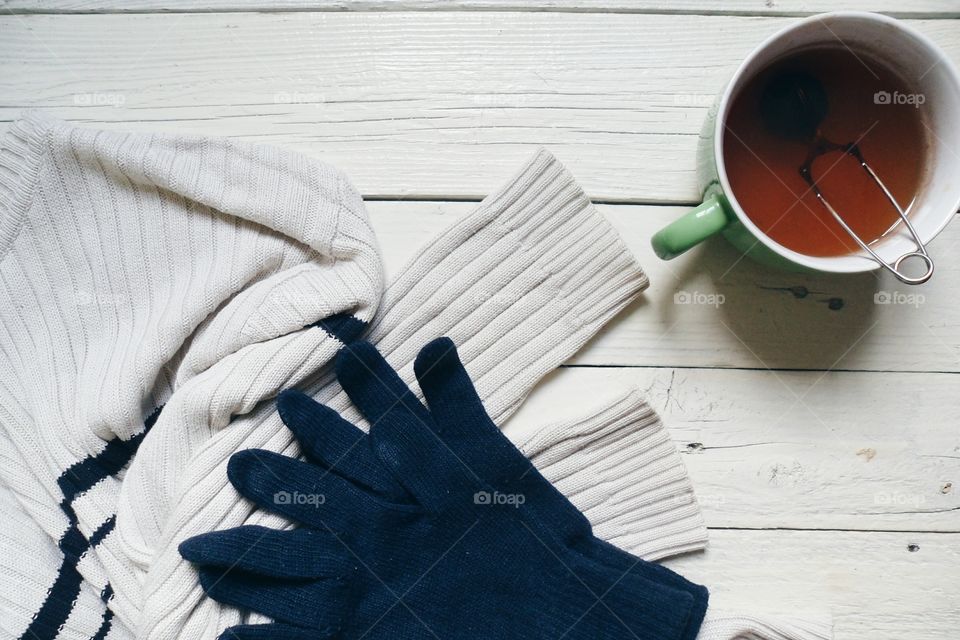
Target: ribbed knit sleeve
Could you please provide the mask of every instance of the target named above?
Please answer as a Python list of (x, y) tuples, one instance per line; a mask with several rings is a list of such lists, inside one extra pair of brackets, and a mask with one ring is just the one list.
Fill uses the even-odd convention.
[[(547, 424), (515, 443), (545, 477), (565, 495), (590, 521), (596, 536), (648, 561), (660, 560), (671, 556), (706, 549), (708, 533), (685, 466), (666, 428), (637, 388), (627, 388), (595, 409), (563, 421)], [(696, 640), (831, 640), (831, 621), (793, 619), (788, 617), (718, 611), (710, 605)]]
[[(431, 339), (444, 335), (452, 338), (491, 415), (500, 424), (511, 414), (534, 385), (546, 373), (559, 366), (648, 285), (646, 277), (610, 224), (598, 213), (568, 171), (550, 154), (541, 150), (505, 186), (485, 199), (474, 211), (424, 246), (388, 287), (368, 336), (407, 383), (416, 386), (412, 363), (419, 349)], [(270, 403), (236, 420), (193, 451), (188, 466), (171, 466), (178, 459), (172, 450), (149, 451), (151, 459), (168, 461), (167, 466), (135, 480), (140, 484), (155, 484), (154, 474), (177, 474), (183, 492), (164, 501), (177, 506), (157, 544), (144, 590), (145, 613), (141, 631), (152, 638), (198, 637), (210, 628), (223, 628), (242, 619), (239, 613), (203, 597), (192, 567), (178, 555), (177, 543), (192, 535), (246, 523), (287, 524), (273, 515), (254, 511), (226, 481), (226, 464), (230, 454), (242, 448), (259, 447), (297, 456), (296, 445)], [(357, 424), (364, 424), (330, 373), (327, 369), (303, 386), (314, 397), (340, 411)], [(147, 506), (130, 502), (118, 517), (118, 526), (139, 522)]]
[(11, 124), (0, 147), (0, 258), (6, 254), (20, 230), (32, 201), (35, 187), (40, 168), (44, 131), (43, 120), (37, 113), (33, 112)]
[(546, 151), (540, 151), (501, 189), (487, 198), (473, 213), (430, 242), (386, 290), (383, 309), (371, 329), (370, 338), (407, 381), (415, 384), (411, 365), (420, 347), (434, 337), (449, 336), (454, 342), (493, 420), (502, 424), (541, 377), (566, 360), (649, 284), (645, 275), (613, 227), (595, 209), (567, 169)]
[(547, 479), (571, 500), (589, 519), (597, 536), (647, 560), (657, 560), (673, 555), (704, 549), (707, 545), (707, 531), (685, 466), (668, 431), (637, 389), (627, 390), (595, 410), (566, 421), (546, 425), (517, 445)]
[(829, 640), (833, 638), (832, 622), (828, 620), (806, 620), (750, 614), (738, 614), (713, 611), (708, 611), (696, 640)]

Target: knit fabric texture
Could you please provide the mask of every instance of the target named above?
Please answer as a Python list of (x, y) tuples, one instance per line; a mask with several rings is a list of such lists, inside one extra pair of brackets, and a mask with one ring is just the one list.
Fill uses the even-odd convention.
[[(287, 527), (287, 520), (255, 509), (225, 481), (228, 456), (247, 446), (296, 455), (299, 451), (267, 398), (293, 384), (365, 426), (323, 364), (372, 320), (370, 338), (416, 392), (412, 366), (415, 349), (435, 335), (451, 335), (490, 415), (501, 426), (538, 379), (570, 356), (648, 284), (612, 227), (601, 218), (564, 167), (541, 151), (504, 186), (420, 251), (389, 287), (374, 317), (382, 287), (376, 245), (358, 195), (335, 169), (280, 150), (190, 136), (135, 134), (79, 128), (33, 111), (11, 125), (0, 145), (0, 411), (0, 635), (16, 638), (99, 638), (156, 637), (210, 638), (249, 617), (204, 597), (195, 572), (176, 552), (178, 542), (193, 534), (245, 523)], [(649, 559), (705, 543), (702, 525), (679, 492), (674, 506), (656, 496), (677, 472), (663, 455), (664, 429), (643, 411), (635, 419), (612, 420), (604, 409), (566, 424), (566, 434), (521, 444), (541, 469), (589, 517), (599, 535)], [(662, 473), (629, 462), (658, 459)], [(607, 490), (590, 490), (600, 476)], [(631, 473), (647, 488), (637, 492)]]
[[(507, 184), (479, 204), (476, 210), (425, 245), (390, 285), (367, 335), (407, 384), (414, 384), (413, 361), (420, 346), (437, 335), (449, 335), (460, 347), (460, 353), (493, 419), (502, 424), (542, 376), (559, 366), (645, 288), (648, 281), (613, 228), (598, 213), (566, 169), (547, 152), (538, 152)], [(295, 457), (300, 451), (282, 423), (272, 403), (264, 403), (249, 414), (240, 416), (199, 443), (180, 434), (152, 431), (124, 479), (116, 528), (129, 544), (128, 558), (150, 567), (143, 579), (143, 638), (203, 637), (244, 620), (240, 610), (222, 606), (204, 597), (193, 568), (178, 554), (177, 545), (190, 536), (249, 523), (283, 528), (291, 523), (244, 500), (226, 480), (229, 455), (244, 448), (265, 449)], [(298, 386), (309, 395), (340, 412), (357, 425), (366, 426), (327, 368)], [(160, 477), (177, 479), (176, 495), (156, 495)], [(170, 508), (161, 521), (154, 520), (154, 509), (145, 510), (143, 500)], [(174, 429), (177, 425), (169, 422), (157, 428)]]
[(586, 515), (598, 537), (647, 560), (655, 560), (707, 548), (708, 535), (689, 475), (673, 440), (656, 413), (636, 388), (628, 387), (613, 393), (597, 407), (565, 420), (546, 424), (516, 443), (517, 447), (555, 487)]
[[(589, 518), (595, 535), (617, 547), (647, 560), (662, 560), (676, 555), (707, 549), (708, 534), (686, 467), (666, 427), (638, 389), (633, 386), (614, 391), (594, 408), (574, 417), (542, 425), (531, 434), (517, 441), (516, 445), (548, 480)], [(700, 628), (696, 640), (831, 640), (833, 633), (829, 616), (799, 618), (759, 612), (742, 613), (710, 606)]]
[(742, 614), (719, 611), (710, 611), (704, 621), (697, 640), (831, 640), (833, 636), (832, 623), (827, 616), (821, 616), (817, 619), (777, 616), (758, 614)]
[[(193, 538), (180, 545), (185, 555), (201, 565), (201, 582), (213, 597), (264, 612), (284, 624), (273, 626), (273, 637), (294, 637), (294, 629), (315, 629), (321, 637), (419, 638), (426, 632), (445, 638), (588, 638), (624, 636), (654, 640), (693, 639), (706, 608), (706, 591), (664, 568), (622, 553), (623, 563), (596, 563), (582, 548), (595, 542), (584, 519), (501, 434), (488, 418), (450, 340), (440, 338), (423, 347), (414, 368), (430, 409), (425, 408), (369, 342), (348, 345), (337, 358), (337, 379), (372, 426), (368, 437), (324, 406), (300, 401), (298, 410), (282, 410), (287, 425), (297, 435), (307, 462), (253, 449), (235, 454), (229, 466), (230, 480), (251, 501), (288, 516), (307, 528), (288, 531), (243, 527)], [(555, 519), (569, 513), (582, 524), (581, 538), (566, 535)], [(281, 553), (269, 556), (249, 542), (259, 535)], [(255, 626), (229, 630), (224, 637), (265, 632)], [(351, 432), (342, 442), (328, 442), (325, 434)], [(352, 440), (353, 457), (344, 458), (342, 444)], [(477, 452), (485, 453), (481, 464), (473, 465)], [(465, 445), (475, 457), (463, 458)]]
[[(375, 239), (359, 194), (337, 170), (285, 151), (212, 139), (102, 131), (73, 127), (34, 111), (12, 124), (0, 148), (0, 478), (9, 491), (3, 503), (3, 522), (36, 530), (18, 545), (4, 545), (4, 553), (41, 558), (42, 567), (2, 590), (6, 593), (46, 591), (37, 607), (11, 607), (3, 622), (16, 630), (9, 637), (112, 637), (139, 624), (152, 549), (134, 532), (115, 527), (123, 472), (152, 427), (157, 438), (173, 437), (184, 450), (196, 450), (211, 434), (331, 359), (346, 340), (372, 319), (382, 294), (382, 268)], [(165, 498), (176, 494), (182, 476), (167, 474), (162, 461), (140, 456), (142, 467), (164, 471), (152, 475), (152, 487), (134, 486), (127, 498), (151, 527), (159, 527), (169, 509)]]

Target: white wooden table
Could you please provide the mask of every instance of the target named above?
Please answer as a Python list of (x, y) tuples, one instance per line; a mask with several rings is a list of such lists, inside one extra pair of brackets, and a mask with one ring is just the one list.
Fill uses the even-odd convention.
[[(808, 12), (841, 8), (881, 10), (903, 18), (933, 38), (960, 64), (960, 0), (813, 0), (387, 0), (199, 0), (0, 0), (0, 131), (24, 107), (43, 106), (62, 118), (107, 127), (222, 135), (294, 148), (342, 167), (366, 196), (390, 270), (512, 173), (537, 145), (546, 145), (569, 165), (648, 270), (652, 284), (646, 295), (535, 393), (507, 428), (514, 430), (576, 410), (576, 399), (629, 381), (642, 387), (670, 427), (696, 484), (712, 534), (711, 550), (669, 564), (711, 587), (716, 607), (795, 614), (833, 612), (838, 640), (956, 640), (960, 628), (960, 222), (949, 228), (930, 246), (939, 270), (929, 285), (911, 291), (884, 276), (837, 278), (786, 274), (759, 268), (718, 240), (668, 264), (655, 259), (647, 245), (651, 233), (696, 201), (694, 144), (708, 103), (738, 61), (762, 38)], [(676, 292), (723, 294), (722, 306), (673, 304)], [(919, 294), (912, 304), (875, 304), (876, 292)]]

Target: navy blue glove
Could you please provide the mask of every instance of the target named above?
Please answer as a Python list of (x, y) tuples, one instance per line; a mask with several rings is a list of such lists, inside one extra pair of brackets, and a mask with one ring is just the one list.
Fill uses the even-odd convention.
[[(414, 365), (415, 373), (429, 408), (429, 413), (416, 400), (410, 407), (465, 466), (502, 495), (524, 495), (524, 509), (535, 514), (543, 528), (537, 534), (559, 538), (559, 543), (577, 550), (621, 575), (627, 570), (691, 594), (696, 603), (682, 640), (692, 640), (696, 637), (708, 605), (708, 590), (659, 565), (646, 562), (594, 536), (588, 519), (537, 470), (490, 419), (450, 338), (439, 338), (426, 345), (419, 353)], [(403, 501), (406, 493), (379, 461), (372, 447), (372, 439), (328, 408), (320, 405), (301, 392), (288, 389), (278, 400), (278, 408), (284, 421), (305, 447), (307, 456), (318, 465), (362, 483), (390, 500)], [(353, 402), (371, 423), (380, 419), (409, 391), (387, 362), (374, 349), (362, 349), (357, 352), (364, 366), (358, 369), (359, 375), (341, 376), (341, 383)]]
[[(520, 460), (511, 456), (504, 465), (474, 470), (444, 439), (460, 430), (447, 421), (473, 421), (476, 407), (489, 423), (479, 401), (465, 414), (453, 415), (462, 380), (473, 390), (466, 376), (444, 392), (439, 384), (427, 396), (440, 412), (428, 412), (370, 344), (357, 344), (341, 353), (336, 368), (342, 385), (373, 426), (369, 438), (331, 411), (292, 391), (280, 399), (281, 417), (296, 433), (309, 463), (254, 449), (236, 454), (229, 465), (230, 481), (248, 498), (305, 525), (294, 532), (247, 527), (198, 536), (181, 545), (182, 554), (199, 565), (201, 584), (213, 598), (272, 616), (277, 624), (234, 627), (227, 633), (238, 638), (426, 638), (598, 638), (679, 639), (699, 627), (706, 601), (706, 592), (668, 571), (612, 549), (596, 554), (557, 523), (579, 512), (550, 513), (558, 495), (545, 479), (539, 478), (555, 495), (542, 496), (543, 487), (522, 484), (510, 474), (501, 485), (489, 481)], [(435, 341), (422, 352), (416, 367), (422, 384), (440, 379), (430, 374), (456, 355), (449, 341)], [(520, 485), (537, 491), (530, 496), (504, 491)], [(507, 502), (482, 499), (491, 495), (508, 496)], [(528, 499), (540, 504), (528, 510)]]
[[(559, 538), (561, 543), (618, 572), (629, 570), (638, 572), (645, 577), (687, 592), (695, 599), (695, 609), (683, 638), (689, 640), (696, 638), (708, 605), (709, 594), (705, 587), (692, 583), (664, 566), (641, 561), (636, 557), (594, 536), (590, 522), (563, 494), (556, 489), (490, 419), (451, 341), (446, 337), (431, 342), (421, 350), (415, 362), (415, 373), (431, 413), (438, 436), (462, 462), (499, 491), (526, 497), (525, 507), (534, 512), (549, 533)], [(310, 398), (303, 396), (299, 400), (302, 405)]]

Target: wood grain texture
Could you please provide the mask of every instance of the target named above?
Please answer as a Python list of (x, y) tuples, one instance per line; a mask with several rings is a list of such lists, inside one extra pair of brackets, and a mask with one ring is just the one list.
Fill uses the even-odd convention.
[(630, 203), (600, 206), (651, 277), (652, 287), (566, 366), (543, 381), (506, 428), (511, 436), (575, 413), (628, 385), (641, 388), (671, 431), (696, 487), (711, 534), (710, 550), (670, 561), (671, 567), (710, 587), (715, 609), (800, 617), (832, 613), (837, 640), (954, 640), (960, 625), (960, 438), (956, 384), (960, 366), (960, 223), (955, 222), (931, 247), (938, 273), (926, 286), (910, 290), (881, 274), (842, 278), (784, 273), (757, 266), (718, 239), (670, 263), (653, 257), (648, 237), (698, 198), (694, 175), (696, 141), (707, 106), (739, 61), (755, 44), (800, 15), (841, 8), (875, 10), (905, 17), (943, 46), (949, 58), (960, 62), (960, 1), (829, 0), (350, 0), (129, 0), (6, 0), (0, 4), (0, 129), (25, 107), (45, 107), (61, 117), (105, 127), (225, 136), (291, 147), (340, 166), (372, 201), (367, 203), (391, 274), (426, 241), (476, 205), (452, 200), (481, 198), (499, 186), (539, 145), (546, 145), (568, 164), (595, 200)]
[(720, 0), (709, 2), (702, 0), (281, 0), (274, 2), (262, 0), (130, 0), (9, 0), (3, 4), (7, 10), (28, 13), (204, 12), (272, 11), (476, 11), (497, 10), (520, 11), (649, 13), (735, 15), (802, 15), (843, 9), (881, 12), (897, 16), (922, 17), (954, 17), (960, 14), (960, 8), (954, 0), (916, 0), (910, 3), (894, 0), (850, 0), (840, 3), (829, 0)]
[(701, 369), (565, 367), (543, 381), (506, 426), (506, 433), (515, 439), (553, 422), (569, 419), (603, 406), (629, 388), (639, 388), (667, 425), (689, 471), (708, 526), (720, 528), (931, 531), (960, 533), (960, 431), (956, 427), (960, 399), (955, 392), (956, 375), (945, 374), (778, 372)]
[[(697, 200), (695, 145), (708, 104), (741, 59), (761, 40), (795, 19), (777, 17), (499, 12), (319, 13), (131, 15), (10, 15), (0, 16), (0, 120), (10, 120), (26, 106), (45, 106), (61, 117), (115, 127), (227, 136), (282, 145), (334, 162), (347, 172), (365, 195), (388, 198), (481, 198), (508, 168), (517, 166), (536, 146), (547, 145), (572, 168), (592, 197), (601, 201), (687, 203)], [(960, 60), (960, 40), (953, 20), (908, 21), (941, 44), (952, 61)]]
[[(921, 372), (926, 371), (960, 372), (960, 251), (960, 224), (956, 220), (929, 246), (937, 265), (937, 274), (926, 286), (910, 289), (883, 273), (847, 277), (779, 272), (744, 259), (721, 238), (667, 263), (654, 256), (648, 242), (653, 232), (683, 213), (684, 207), (605, 205), (598, 207), (620, 233), (652, 281), (650, 287), (632, 307), (617, 318), (574, 358), (574, 364), (596, 365), (770, 369), (857, 370)], [(389, 271), (394, 273), (424, 242), (476, 206), (469, 203), (403, 202), (368, 202)], [(487, 187), (491, 192), (513, 169), (501, 168), (501, 175)]]
[(960, 623), (960, 573), (956, 569), (960, 560), (960, 536), (953, 534), (857, 533), (843, 532), (731, 531), (711, 531), (711, 548), (704, 554), (695, 554), (666, 563), (692, 579), (711, 587), (711, 608), (757, 613), (767, 612), (814, 618), (824, 608), (833, 613), (835, 640), (955, 640)]

